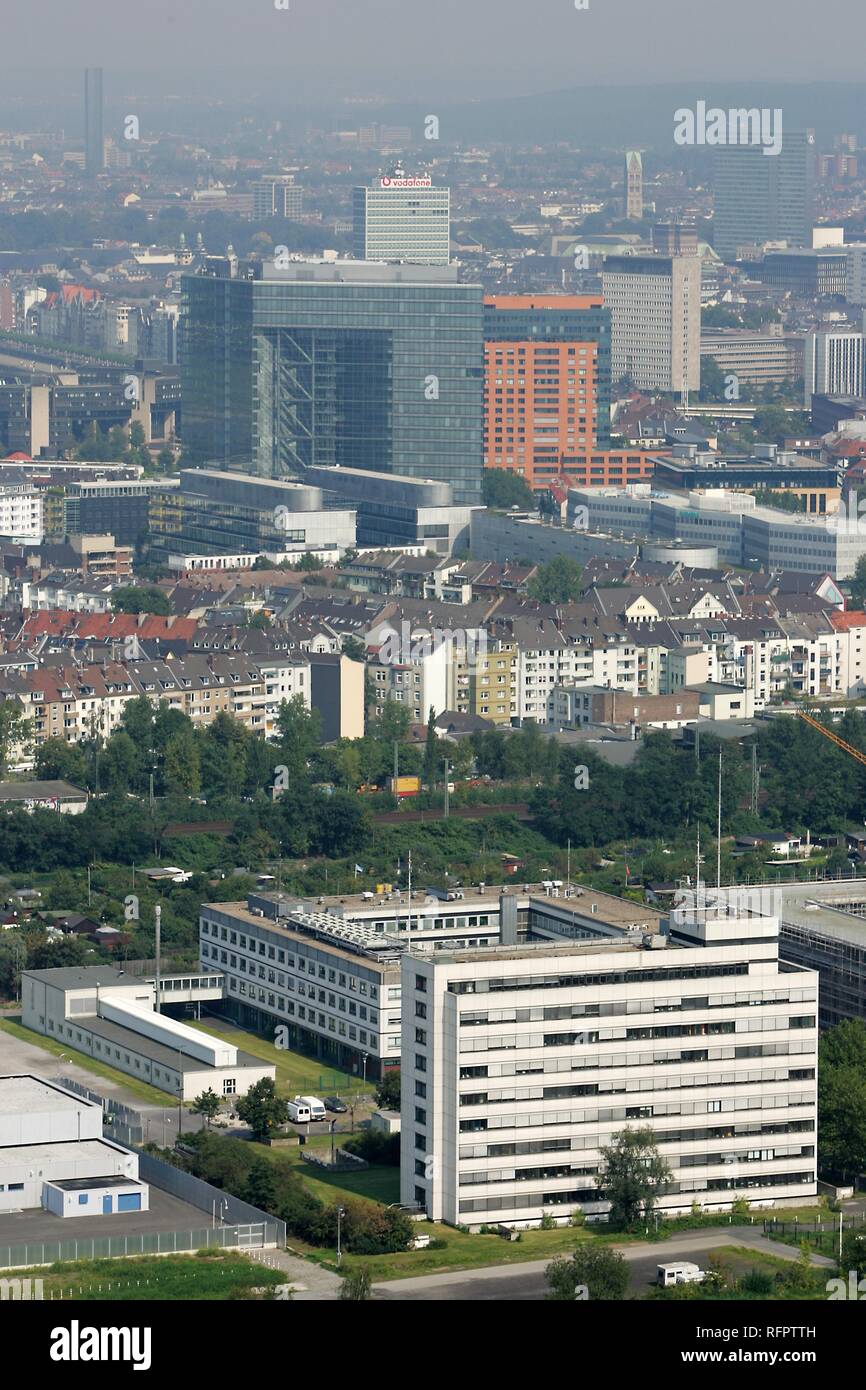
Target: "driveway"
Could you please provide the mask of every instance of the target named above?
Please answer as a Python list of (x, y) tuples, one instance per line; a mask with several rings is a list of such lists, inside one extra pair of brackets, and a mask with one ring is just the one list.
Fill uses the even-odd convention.
[[(385, 1282), (373, 1285), (374, 1298), (381, 1299), (420, 1301), (537, 1301), (545, 1299), (548, 1289), (544, 1275), (549, 1260), (545, 1260)], [(644, 1293), (655, 1278), (657, 1265), (684, 1259), (701, 1264), (711, 1252), (725, 1246), (739, 1246), (791, 1260), (797, 1260), (799, 1251), (794, 1247), (767, 1239), (756, 1228), (727, 1226), (685, 1232), (664, 1242), (642, 1242), (614, 1246), (629, 1264), (629, 1291), (636, 1296)], [(835, 1262), (823, 1256), (812, 1255), (812, 1265), (835, 1268)]]

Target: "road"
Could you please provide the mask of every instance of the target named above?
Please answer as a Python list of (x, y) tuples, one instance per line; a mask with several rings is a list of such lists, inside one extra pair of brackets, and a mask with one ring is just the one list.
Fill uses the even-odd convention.
[[(544, 1274), (549, 1260), (511, 1264), (377, 1284), (372, 1287), (375, 1299), (409, 1301), (542, 1301), (548, 1292)], [(798, 1258), (797, 1248), (764, 1238), (758, 1228), (721, 1226), (686, 1232), (663, 1242), (639, 1242), (616, 1247), (629, 1264), (629, 1292), (642, 1295), (654, 1281), (658, 1264), (685, 1259), (703, 1265), (710, 1252), (724, 1246), (738, 1246), (792, 1260)], [(816, 1266), (834, 1268), (834, 1261), (813, 1254), (812, 1263)]]

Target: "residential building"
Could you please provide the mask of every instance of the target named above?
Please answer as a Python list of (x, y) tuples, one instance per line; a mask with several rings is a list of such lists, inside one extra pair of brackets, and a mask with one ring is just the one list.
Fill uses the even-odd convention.
[(252, 211), (254, 219), (280, 218), (294, 221), (303, 214), (303, 190), (295, 185), (295, 175), (267, 175), (253, 183), (252, 187), (253, 203)]
[(485, 355), (485, 466), (513, 470), (532, 487), (545, 487), (560, 472), (563, 455), (606, 446), (610, 437), (610, 314), (599, 295), (514, 295), (486, 297), (484, 319)]
[(321, 738), (327, 744), (342, 738), (353, 739), (364, 737), (365, 728), (365, 664), (344, 654), (310, 651), (309, 658), (311, 704), (321, 715)]
[(685, 393), (700, 389), (701, 260), (694, 256), (627, 255), (606, 257), (602, 273), (603, 299), (611, 314), (612, 377), (615, 382), (627, 376), (637, 388)]

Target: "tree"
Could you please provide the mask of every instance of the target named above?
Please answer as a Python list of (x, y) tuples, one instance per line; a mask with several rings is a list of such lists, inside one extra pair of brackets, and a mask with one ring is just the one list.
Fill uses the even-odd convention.
[(168, 596), (161, 590), (153, 586), (124, 585), (113, 591), (111, 598), (113, 611), (134, 614), (146, 613), (169, 617), (171, 608)]
[(257, 1157), (250, 1167), (244, 1187), (244, 1200), (264, 1211), (272, 1211), (275, 1203), (277, 1186), (272, 1164), (267, 1158)]
[(820, 1167), (826, 1173), (843, 1177), (863, 1172), (866, 1167), (866, 1024), (859, 1020), (845, 1020), (823, 1034), (819, 1043), (818, 1091), (818, 1130)]
[(16, 699), (0, 700), (0, 775), (5, 773), (10, 757), (29, 738), (32, 727), (31, 722), (26, 719), (23, 709)]
[(275, 1082), (270, 1078), (264, 1078), (251, 1087), (245, 1096), (239, 1098), (236, 1107), (238, 1117), (249, 1126), (256, 1141), (268, 1140), (275, 1129), (286, 1122), (288, 1118), (287, 1102), (277, 1096)]
[(521, 509), (534, 509), (536, 504), (532, 489), (520, 475), (509, 470), (504, 469), (486, 468), (482, 478), (482, 499), (485, 506), (506, 509), (516, 506)]
[(601, 1148), (603, 1166), (596, 1178), (596, 1185), (611, 1204), (609, 1220), (612, 1225), (626, 1227), (636, 1224), (641, 1217), (647, 1218), (654, 1207), (656, 1194), (672, 1179), (672, 1173), (666, 1161), (658, 1152), (652, 1128), (646, 1127), (635, 1129), (627, 1128), (613, 1136), (611, 1144)]
[(552, 1292), (547, 1297), (554, 1301), (574, 1301), (581, 1298), (597, 1301), (622, 1300), (625, 1296), (628, 1283), (628, 1266), (623, 1256), (608, 1246), (587, 1243), (577, 1246), (570, 1258), (560, 1257), (547, 1266), (545, 1277)]
[(377, 1105), (381, 1108), (387, 1110), (400, 1110), (401, 1102), (401, 1073), (399, 1068), (391, 1068), (384, 1072), (376, 1087), (375, 1096)]
[(861, 610), (866, 602), (866, 555), (862, 555), (857, 559), (854, 577), (848, 581), (853, 606)]
[(176, 731), (169, 739), (164, 747), (163, 762), (163, 785), (167, 794), (197, 795), (201, 786), (200, 760), (198, 748), (192, 727)]
[(359, 1268), (349, 1272), (343, 1279), (339, 1296), (341, 1300), (363, 1301), (371, 1299), (371, 1280), (369, 1271), (365, 1268)]
[(366, 646), (361, 640), (350, 635), (343, 638), (342, 647), (343, 654), (353, 660), (361, 662), (365, 662), (366, 658)]
[(88, 779), (87, 761), (80, 747), (66, 742), (57, 736), (45, 740), (36, 750), (34, 770), (37, 778), (43, 780), (63, 780), (79, 787), (86, 786)]
[(277, 737), (279, 757), (287, 769), (290, 780), (302, 779), (307, 773), (307, 763), (321, 743), (321, 717), (317, 709), (308, 709), (302, 696), (295, 696), (289, 701), (282, 701), (277, 714)]
[(190, 1108), (192, 1114), (202, 1115), (205, 1119), (208, 1130), (212, 1121), (220, 1111), (220, 1099), (212, 1089), (209, 1088), (196, 1097)]
[(528, 587), (529, 596), (543, 603), (564, 603), (577, 600), (581, 593), (580, 583), (582, 571), (576, 561), (567, 556), (558, 556), (541, 566)]
[(435, 729), (436, 713), (435, 708), (431, 705), (428, 716), (422, 776), (427, 786), (431, 789), (441, 764), (441, 753), (438, 736)]

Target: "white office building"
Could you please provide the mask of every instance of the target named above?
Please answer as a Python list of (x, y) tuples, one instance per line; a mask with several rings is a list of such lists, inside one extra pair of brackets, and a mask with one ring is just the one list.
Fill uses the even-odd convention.
[(688, 1212), (694, 1202), (709, 1210), (727, 1210), (739, 1196), (761, 1206), (815, 1199), (816, 1187), (817, 973), (779, 962), (779, 920), (731, 905), (723, 891), (721, 904), (677, 908), (664, 934), (622, 931), (617, 938), (577, 928), (572, 942), (509, 944), (471, 951), (405, 955), (402, 966), (402, 1202), (423, 1208), (432, 1219), (475, 1227), (494, 1222), (518, 1226), (538, 1224), (547, 1213), (564, 1222), (577, 1207), (590, 1216), (603, 1216), (610, 1206), (594, 1180), (603, 1169), (602, 1148), (626, 1128), (650, 1127), (673, 1176), (657, 1202), (663, 1212)]
[(378, 178), (372, 187), (355, 187), (353, 198), (354, 257), (359, 260), (382, 261), (404, 261), (432, 265), (448, 265), (450, 260), (450, 188), (434, 187), (430, 176), (408, 176), (399, 168), (389, 174)]
[(804, 402), (807, 410), (811, 408), (812, 395), (844, 395), (862, 397), (866, 391), (866, 334), (848, 329), (844, 331), (818, 331), (809, 333), (806, 338), (804, 356)]
[(695, 255), (623, 255), (606, 257), (601, 274), (604, 302), (611, 312), (611, 373), (613, 382), (628, 375), (639, 389), (681, 393), (700, 389), (701, 325), (701, 260)]

